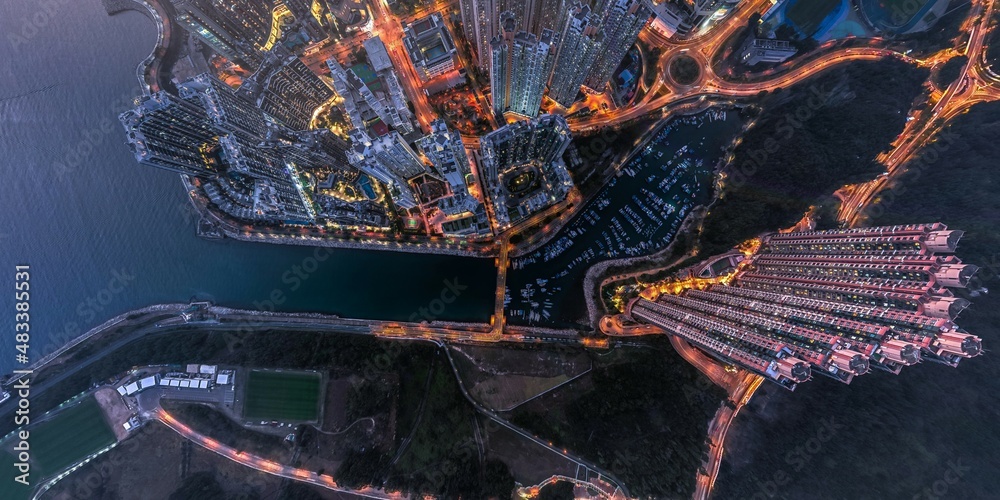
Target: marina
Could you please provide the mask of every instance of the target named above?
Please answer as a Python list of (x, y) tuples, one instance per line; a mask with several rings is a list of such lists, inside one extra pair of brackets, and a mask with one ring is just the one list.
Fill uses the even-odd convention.
[(505, 297), (506, 314), (512, 324), (555, 326), (570, 326), (581, 312), (569, 304), (583, 304), (581, 282), (587, 268), (603, 260), (639, 256), (653, 253), (666, 247), (674, 237), (681, 223), (694, 207), (707, 202), (710, 196), (713, 169), (722, 156), (724, 149), (739, 131), (741, 123), (736, 111), (710, 110), (699, 114), (677, 118), (668, 123), (644, 148), (626, 162), (606, 186), (546, 245), (529, 254), (513, 259)]

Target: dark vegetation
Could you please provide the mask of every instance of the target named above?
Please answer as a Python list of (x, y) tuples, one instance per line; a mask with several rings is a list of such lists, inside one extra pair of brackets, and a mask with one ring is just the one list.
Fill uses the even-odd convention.
[(701, 71), (697, 62), (694, 58), (684, 55), (679, 55), (672, 60), (669, 64), (668, 70), (672, 79), (677, 83), (681, 85), (689, 85), (695, 83), (701, 75)]
[(193, 474), (185, 478), (179, 487), (169, 496), (169, 500), (198, 500), (210, 498), (217, 499), (227, 499), (224, 490), (217, 480), (214, 473), (206, 471), (202, 471)]
[(705, 441), (708, 424), (726, 395), (722, 389), (714, 385), (676, 353), (665, 338), (651, 339), (652, 349), (623, 349), (610, 356), (595, 358), (595, 367), (590, 376), (594, 389), (569, 397), (543, 397), (534, 404), (523, 406), (514, 412), (512, 422), (594, 461), (627, 485), (632, 495), (655, 498), (691, 498), (695, 477), (707, 448)]
[(934, 82), (937, 88), (944, 90), (959, 77), (963, 68), (968, 62), (968, 56), (957, 56), (948, 60), (938, 71), (934, 78)]
[(302, 483), (292, 482), (288, 482), (279, 495), (278, 494), (277, 500), (323, 500), (326, 498), (318, 492), (316, 488), (307, 485)]
[[(1000, 436), (995, 430), (1000, 401), (994, 395), (1000, 382), (1000, 366), (989, 352), (952, 368), (928, 362), (907, 368), (898, 376), (876, 372), (857, 378), (849, 387), (821, 378), (800, 386), (794, 393), (765, 387), (766, 394), (745, 408), (732, 428), (715, 493), (716, 498), (817, 498), (829, 499), (936, 498), (995, 498), (1000, 488)], [(969, 290), (987, 287), (990, 291), (974, 297), (960, 289), (956, 293), (971, 300), (973, 305), (955, 321), (964, 329), (983, 338), (985, 343), (995, 342), (1000, 324), (1000, 258), (997, 253), (1000, 246), (1000, 175), (995, 160), (1000, 153), (1000, 103), (979, 104), (948, 127), (935, 146), (925, 149), (923, 159), (912, 163), (901, 180), (870, 212), (872, 225), (942, 221), (951, 228), (967, 231), (956, 253), (964, 262), (982, 266)], [(833, 439), (818, 439), (826, 418), (834, 425)], [(811, 452), (802, 447), (812, 438), (818, 438)], [(779, 469), (787, 476), (777, 481)]]
[[(135, 366), (186, 363), (224, 364), (260, 368), (312, 369), (327, 371), (331, 380), (357, 374), (372, 382), (357, 389), (365, 396), (380, 397), (386, 390), (376, 381), (398, 377), (399, 404), (396, 419), (396, 442), (393, 449), (372, 451), (346, 450), (347, 454), (361, 461), (353, 467), (342, 468), (349, 483), (359, 485), (369, 483), (379, 486), (388, 477), (393, 488), (433, 493), (447, 497), (479, 498), (495, 494), (485, 488), (505, 487), (514, 481), (505, 465), (485, 460), (480, 463), (471, 429), (473, 410), (461, 395), (446, 359), (426, 344), (382, 341), (362, 335), (301, 332), (286, 333), (271, 331), (234, 334), (229, 332), (173, 331), (166, 335), (147, 337), (115, 350), (69, 379), (31, 401), (40, 413), (97, 383), (102, 382)], [(196, 405), (170, 406), (169, 410), (178, 412), (177, 418), (227, 444), (229, 439), (259, 442), (262, 452), (279, 450), (281, 438), (246, 430), (212, 408)], [(390, 470), (386, 467), (404, 438), (410, 435), (415, 425), (416, 429), (407, 451)], [(360, 396), (349, 397), (348, 415), (371, 413), (375, 406), (360, 404)], [(427, 400), (422, 419), (416, 415), (425, 396)], [(426, 381), (430, 375), (434, 378), (428, 392)]]
[(364, 379), (353, 385), (348, 394), (347, 411), (347, 422), (353, 422), (361, 418), (372, 416), (384, 410), (386, 404), (397, 396), (398, 387), (384, 379)]
[(736, 244), (760, 233), (790, 226), (798, 220), (810, 206), (818, 203), (842, 185), (872, 179), (884, 169), (875, 159), (903, 129), (907, 112), (921, 91), (921, 86), (927, 77), (927, 71), (898, 61), (886, 60), (873, 63), (861, 63), (827, 73), (787, 91), (780, 91), (765, 98), (756, 125), (745, 134), (743, 141), (734, 151), (734, 160), (727, 170), (724, 191), (706, 217), (700, 241), (703, 257), (723, 252)]
[[(636, 42), (641, 46), (641, 49), (645, 56), (642, 80), (646, 87), (652, 87), (659, 75), (658, 66), (659, 59), (663, 51), (661, 47), (651, 47), (640, 40)], [(637, 95), (636, 100), (640, 97)]]
[[(613, 171), (616, 162), (632, 152), (634, 142), (655, 127), (667, 123), (658, 118), (642, 118), (634, 120), (625, 126), (614, 129), (604, 129), (588, 135), (574, 135), (573, 141), (565, 159), (583, 196), (588, 198), (602, 189)], [(574, 161), (574, 150), (578, 160)]]
[(787, 25), (783, 24), (777, 28), (775, 35), (778, 39), (791, 41), (789, 43), (798, 50), (798, 55), (807, 53), (818, 47), (819, 43), (814, 39), (810, 37), (800, 39), (794, 29)]
[(987, 35), (985, 53), (986, 61), (995, 73), (1000, 69), (1000, 31), (995, 28)]
[(244, 428), (225, 415), (213, 408), (204, 405), (185, 403), (167, 400), (162, 400), (161, 404), (163, 408), (197, 432), (244, 451), (270, 459), (277, 460), (281, 458), (290, 447), (283, 445), (283, 438), (275, 435), (261, 433)]
[(538, 500), (575, 500), (574, 490), (574, 486), (572, 483), (562, 482), (558, 482), (553, 484), (548, 485), (540, 490)]
[(334, 475), (338, 483), (353, 488), (359, 488), (371, 484), (378, 484), (380, 474), (388, 468), (390, 457), (377, 449), (367, 449), (363, 451), (351, 450)]
[(400, 418), (398, 442), (408, 438), (408, 446), (388, 473), (385, 483), (390, 489), (404, 488), (442, 498), (485, 498), (492, 497), (509, 498), (512, 488), (505, 491), (492, 489), (512, 486), (514, 481), (505, 463), (496, 461), (480, 461), (473, 426), (477, 418), (474, 410), (464, 398), (447, 360), (439, 351), (435, 360), (426, 362), (422, 379), (414, 379), (410, 388), (403, 384), (400, 407), (410, 409), (406, 419)]

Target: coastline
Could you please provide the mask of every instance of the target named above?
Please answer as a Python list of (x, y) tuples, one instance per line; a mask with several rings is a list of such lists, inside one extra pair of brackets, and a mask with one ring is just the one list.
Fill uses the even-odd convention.
[[(652, 254), (604, 261), (597, 263), (588, 269), (583, 281), (584, 295), (587, 307), (589, 324), (597, 330), (601, 316), (608, 313), (600, 302), (601, 291), (609, 282), (624, 279), (627, 275), (604, 276), (609, 267), (620, 265), (630, 265), (646, 263), (655, 264), (660, 259), (673, 253), (679, 235), (683, 232), (691, 230), (692, 225), (698, 226), (708, 208), (702, 204), (693, 208), (682, 222), (670, 243), (664, 248)], [(629, 275), (640, 275), (656, 270), (655, 266), (625, 273)], [(692, 255), (686, 254), (678, 257), (676, 263)], [(600, 283), (595, 282), (600, 278)]]
[[(56, 350), (33, 363), (26, 370), (34, 374), (50, 367), (69, 362), (74, 354), (72, 349), (85, 347), (85, 343), (102, 341), (143, 319), (153, 315), (160, 319), (146, 331), (129, 342), (154, 331), (166, 331), (178, 327), (225, 329), (249, 330), (285, 328), (372, 335), (384, 339), (407, 340), (445, 340), (458, 343), (559, 343), (574, 342), (584, 345), (584, 338), (579, 330), (538, 327), (509, 326), (506, 334), (495, 336), (491, 324), (453, 321), (434, 321), (421, 323), (345, 318), (336, 315), (311, 312), (284, 312), (251, 310), (219, 306), (206, 302), (156, 304), (122, 313), (93, 328)], [(16, 374), (7, 378), (1, 385), (8, 387), (26, 374)]]
[(204, 200), (198, 200), (190, 194), (196, 189), (187, 176), (181, 175), (181, 179), (187, 193), (187, 197), (199, 219), (197, 227), (198, 236), (208, 239), (221, 239), (226, 238), (238, 241), (270, 244), (383, 251), (394, 251), (398, 252), (452, 255), (462, 257), (491, 258), (495, 256), (497, 248), (493, 239), (479, 251), (458, 247), (447, 248), (421, 248), (419, 243), (413, 243), (398, 241), (388, 241), (377, 243), (367, 243), (334, 237), (322, 237), (303, 235), (294, 237), (258, 232), (247, 233), (234, 226), (235, 222), (213, 211)]
[(148, 56), (136, 66), (136, 77), (145, 95), (149, 95), (153, 91), (159, 90), (160, 85), (157, 80), (162, 64), (162, 57), (173, 48), (169, 19), (162, 11), (162, 6), (150, 4), (145, 0), (101, 0), (108, 15), (113, 16), (128, 11), (133, 11), (141, 13), (154, 23), (157, 29), (157, 41)]

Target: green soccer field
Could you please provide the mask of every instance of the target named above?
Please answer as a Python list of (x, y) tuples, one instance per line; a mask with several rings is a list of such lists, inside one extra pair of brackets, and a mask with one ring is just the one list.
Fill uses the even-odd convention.
[(40, 476), (48, 477), (115, 442), (115, 436), (95, 398), (91, 396), (74, 406), (64, 410), (51, 419), (29, 428), (32, 459), (36, 466)]
[(250, 371), (247, 384), (244, 411), (244, 417), (249, 420), (306, 421), (313, 421), (318, 419), (319, 394), (321, 378), (317, 373), (260, 371)]

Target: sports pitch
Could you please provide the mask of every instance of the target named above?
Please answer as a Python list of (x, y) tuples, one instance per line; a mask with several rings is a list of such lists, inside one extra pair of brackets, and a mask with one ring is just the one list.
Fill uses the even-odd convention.
[(82, 402), (62, 411), (49, 420), (29, 428), (32, 457), (41, 476), (48, 477), (115, 442), (116, 438), (95, 398), (87, 397)]
[(282, 372), (253, 370), (249, 373), (246, 390), (244, 410), (244, 418), (251, 420), (284, 421), (318, 421), (318, 413), (321, 379), (319, 374), (306, 372)]

